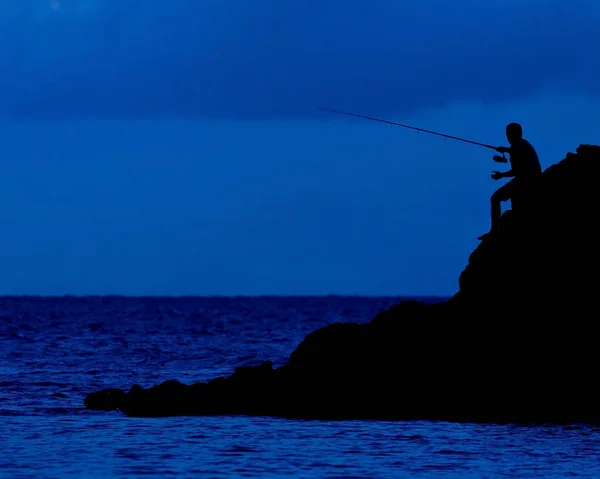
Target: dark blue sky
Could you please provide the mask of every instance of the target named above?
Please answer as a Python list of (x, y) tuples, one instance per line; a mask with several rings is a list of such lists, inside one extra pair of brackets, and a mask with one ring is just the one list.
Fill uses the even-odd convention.
[(460, 1), (424, 0), (420, 1), (262, 0), (22, 0), (0, 4), (0, 228), (0, 294), (32, 294), (452, 294), (478, 235), (489, 228), (489, 195), (502, 183), (489, 179), (492, 151), (384, 125), (317, 112), (318, 107), (344, 109), (504, 145), (504, 125), (519, 120), (546, 168), (582, 143), (600, 143), (597, 113), (600, 109), (600, 3), (594, 0)]

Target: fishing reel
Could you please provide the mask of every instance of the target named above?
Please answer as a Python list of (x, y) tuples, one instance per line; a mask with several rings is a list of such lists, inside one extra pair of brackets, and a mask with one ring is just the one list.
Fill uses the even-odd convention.
[(498, 155), (494, 155), (493, 158), (493, 160), (499, 163), (507, 163), (508, 159), (506, 157), (504, 153), (502, 153), (502, 156)]

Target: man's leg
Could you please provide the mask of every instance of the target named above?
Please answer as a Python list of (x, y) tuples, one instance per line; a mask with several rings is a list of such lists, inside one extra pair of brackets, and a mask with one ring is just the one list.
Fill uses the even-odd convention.
[[(501, 210), (501, 202), (510, 200), (512, 195), (514, 184), (514, 178), (494, 192), (491, 198), (491, 218), (492, 226), (490, 232), (491, 234), (498, 226), (502, 211)], [(490, 233), (486, 233), (477, 239), (482, 239)]]
[(501, 204), (504, 200), (505, 202), (502, 190), (506, 185), (504, 185), (491, 196), (491, 231), (495, 230), (498, 226), (502, 211)]

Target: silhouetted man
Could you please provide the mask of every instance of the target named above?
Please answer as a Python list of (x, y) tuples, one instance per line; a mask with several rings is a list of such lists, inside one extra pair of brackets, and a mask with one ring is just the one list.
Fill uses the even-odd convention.
[[(522, 128), (520, 124), (516, 123), (510, 123), (506, 128), (506, 137), (511, 147), (499, 147), (495, 149), (500, 153), (508, 153), (510, 156), (511, 169), (505, 173), (494, 171), (491, 177), (495, 180), (512, 177), (514, 178), (498, 189), (491, 197), (491, 215), (492, 227), (490, 232), (491, 234), (498, 226), (501, 215), (501, 202), (511, 200), (516, 190), (528, 187), (527, 183), (539, 175), (542, 171), (538, 156), (534, 148), (527, 140), (522, 137)], [(496, 155), (492, 158), (497, 162), (504, 163), (508, 160), (503, 156)], [(488, 232), (478, 238), (481, 240), (490, 233)]]

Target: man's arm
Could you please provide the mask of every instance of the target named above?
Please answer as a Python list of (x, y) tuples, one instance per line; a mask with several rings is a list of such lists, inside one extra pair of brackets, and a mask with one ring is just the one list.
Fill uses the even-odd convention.
[(492, 179), (497, 180), (504, 178), (513, 177), (515, 176), (512, 170), (512, 169), (506, 172), (493, 171), (492, 176), (491, 174)]

